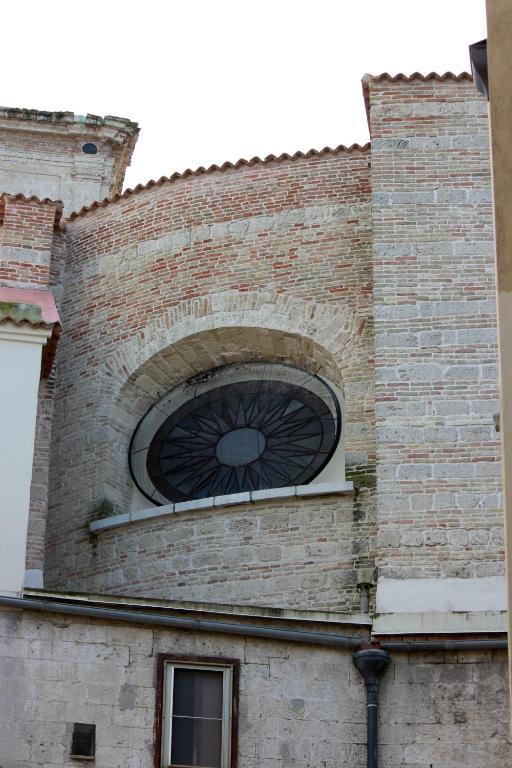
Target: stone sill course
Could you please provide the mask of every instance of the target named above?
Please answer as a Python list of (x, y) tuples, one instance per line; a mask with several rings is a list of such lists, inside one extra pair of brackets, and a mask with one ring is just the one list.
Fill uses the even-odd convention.
[(95, 520), (90, 523), (89, 530), (94, 534), (107, 530), (127, 525), (192, 511), (210, 510), (214, 508), (240, 505), (262, 501), (270, 501), (276, 499), (325, 495), (349, 495), (354, 493), (354, 487), (352, 481), (342, 481), (285, 487), (217, 496), (189, 501), (169, 504), (110, 516)]
[(260, 621), (265, 624), (269, 622), (278, 625), (284, 622), (293, 626), (299, 624), (312, 624), (370, 626), (373, 621), (368, 614), (354, 613), (345, 613), (335, 610), (319, 610), (270, 607), (261, 605), (252, 605), (230, 604), (200, 601), (173, 600), (141, 597), (130, 595), (103, 594), (82, 592), (64, 592), (57, 590), (43, 588), (41, 589), (23, 589), (23, 597), (32, 598), (54, 602), (59, 601), (81, 605), (92, 605), (104, 608), (117, 608), (121, 610), (139, 610), (143, 612), (154, 611), (155, 615), (170, 614), (203, 617), (209, 619), (216, 617), (244, 621), (251, 619)]

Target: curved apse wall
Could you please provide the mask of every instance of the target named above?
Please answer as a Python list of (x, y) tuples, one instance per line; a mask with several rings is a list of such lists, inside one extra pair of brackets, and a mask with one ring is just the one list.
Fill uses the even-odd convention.
[[(68, 260), (62, 314), (66, 331), (60, 351), (56, 416), (53, 431), (46, 584), (52, 587), (210, 601), (350, 609), (357, 607), (357, 569), (372, 564), (374, 445), (371, 333), (371, 273), (367, 150), (355, 149), (196, 176), (144, 190), (73, 218), (68, 227)], [(129, 512), (133, 489), (127, 458), (130, 439), (141, 416), (160, 396), (188, 378), (222, 364), (261, 362), (293, 365), (321, 376), (341, 389), (345, 407), (345, 460), (348, 479), (355, 477), (360, 491), (355, 501), (353, 494), (277, 498), (149, 520), (90, 535), (89, 523), (108, 514)]]

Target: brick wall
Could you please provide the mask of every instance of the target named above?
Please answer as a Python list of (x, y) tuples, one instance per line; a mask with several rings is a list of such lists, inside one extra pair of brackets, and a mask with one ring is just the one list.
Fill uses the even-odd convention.
[[(374, 532), (370, 496), (374, 473), (370, 231), (369, 224), (368, 150), (343, 150), (197, 175), (156, 186), (73, 218), (68, 225), (68, 265), (61, 313), (65, 330), (60, 351), (52, 451), (52, 483), (48, 546), (48, 585), (77, 589), (91, 582), (100, 562), (119, 574), (108, 536), (91, 540), (86, 529), (105, 496), (126, 510), (132, 487), (127, 468), (127, 453), (131, 432), (149, 404), (183, 378), (221, 363), (255, 359), (277, 359), (322, 372), (341, 385), (345, 395), (347, 466), (363, 490), (354, 508), (332, 501), (341, 539), (355, 517), (363, 533), (353, 545), (351, 586), (355, 580), (354, 559), (370, 561), (369, 542)], [(253, 587), (230, 588), (234, 602), (257, 600), (262, 566), (246, 570)], [(353, 605), (354, 594), (330, 590), (322, 597), (323, 583), (315, 589), (322, 604)], [(302, 568), (303, 548), (298, 547), (296, 561), (286, 557), (291, 583)], [(153, 587), (147, 575), (143, 580), (150, 590), (163, 590), (162, 577), (154, 563)], [(216, 557), (218, 542), (202, 541), (204, 556)], [(198, 591), (212, 579), (202, 571), (193, 578)], [(115, 559), (128, 532), (115, 534)], [(298, 596), (281, 595), (281, 602), (296, 604)], [(175, 580), (167, 582), (168, 598), (177, 587)], [(275, 603), (276, 588), (264, 590)], [(341, 573), (346, 567), (347, 559), (335, 566)], [(98, 575), (100, 588), (112, 588)], [(219, 512), (219, 525), (224, 526), (227, 519)], [(304, 501), (302, 508), (306, 513), (312, 502)], [(198, 542), (191, 537), (189, 546), (196, 549)], [(213, 599), (213, 588), (204, 586)], [(153, 546), (151, 560), (158, 555)]]
[[(27, 538), (26, 568), (43, 573), (44, 562), (49, 486), (50, 452), (55, 399), (55, 364), (53, 370), (48, 378), (42, 379), (39, 385), (38, 406), (34, 447), (34, 454)], [(54, 231), (53, 236), (48, 286), (51, 290), (59, 310), (61, 303), (66, 254), (64, 231), (60, 229)]]
[(492, 416), (499, 411), (497, 387), (493, 234), (487, 106), (468, 77), (409, 81), (386, 76), (368, 81), (372, 146), (372, 207), (374, 270), (379, 547), (379, 575), (397, 578), (433, 576), (490, 576), (503, 573), (503, 537), (500, 501), (500, 447)]
[(0, 200), (0, 229), (1, 239), (0, 262), (0, 285), (21, 288), (47, 288), (49, 280), (51, 255), (56, 216), (62, 209), (56, 203), (42, 202), (37, 199), (17, 198), (4, 194)]
[(65, 539), (56, 549), (55, 580), (75, 583), (83, 590), (98, 593), (112, 593), (197, 601), (260, 605), (315, 610), (330, 609), (358, 612), (357, 568), (366, 566), (369, 555), (368, 546), (362, 546), (369, 525), (364, 517), (359, 519), (351, 496), (344, 499), (316, 497), (306, 500), (262, 502), (206, 512), (190, 512), (103, 533), (93, 540), (90, 572), (84, 574), (87, 553), (83, 548), (71, 550)]
[(48, 379), (42, 380), (39, 385), (38, 406), (34, 444), (34, 452), (27, 537), (26, 568), (43, 572), (48, 502), (48, 491), (51, 435), (54, 407), (54, 375)]

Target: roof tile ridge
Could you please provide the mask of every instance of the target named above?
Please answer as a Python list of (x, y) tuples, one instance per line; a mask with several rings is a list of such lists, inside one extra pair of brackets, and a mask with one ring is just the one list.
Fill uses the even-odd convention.
[(7, 192), (2, 192), (0, 195), (0, 199), (8, 199), (21, 200), (25, 202), (33, 202), (39, 204), (53, 204), (57, 206), (57, 208), (63, 208), (63, 201), (46, 197), (44, 198), (40, 198), (34, 194), (29, 196), (22, 193), (17, 193), (15, 194)]
[(7, 323), (12, 324), (18, 327), (24, 327), (41, 328), (51, 330), (57, 322), (52, 322), (42, 321), (34, 322), (28, 319), (24, 319), (18, 320), (8, 316), (5, 317), (0, 319), (0, 325), (7, 324)]
[(367, 73), (363, 75), (362, 80), (363, 84), (371, 82), (410, 82), (415, 80), (419, 80), (424, 82), (429, 81), (444, 81), (448, 80), (459, 81), (465, 80), (472, 81), (473, 79), (472, 75), (466, 71), (456, 74), (450, 71), (442, 73), (432, 72), (425, 74), (416, 71), (409, 75), (400, 72), (394, 75), (387, 72), (382, 73), (378, 75), (374, 75)]
[(204, 175), (209, 175), (215, 172), (224, 172), (232, 169), (236, 170), (242, 167), (250, 167), (256, 165), (265, 165), (276, 162), (294, 161), (300, 159), (309, 159), (313, 157), (318, 157), (328, 154), (334, 155), (359, 151), (366, 152), (370, 150), (370, 142), (364, 144), (354, 143), (348, 146), (341, 144), (333, 148), (327, 146), (319, 150), (311, 149), (306, 152), (298, 151), (293, 154), (283, 153), (278, 156), (271, 154), (262, 158), (255, 156), (250, 159), (241, 158), (235, 162), (227, 161), (221, 165), (213, 164), (207, 167), (201, 166), (195, 169), (186, 168), (182, 173), (177, 171), (168, 176), (163, 176), (156, 180), (152, 179), (144, 184), (138, 184), (133, 188), (128, 188), (122, 192), (84, 206), (77, 211), (71, 212), (67, 218), (68, 222), (78, 218), (95, 209), (105, 207), (117, 201), (150, 189), (156, 186), (162, 186), (166, 184), (171, 184), (177, 180)]
[(63, 216), (64, 205), (62, 201), (49, 198), (40, 198), (35, 195), (28, 196), (21, 193), (14, 194), (6, 192), (0, 192), (0, 227), (3, 223), (5, 210), (5, 200), (18, 200), (27, 203), (34, 203), (38, 205), (51, 205), (55, 206), (54, 219), (54, 228), (64, 230), (65, 228)]

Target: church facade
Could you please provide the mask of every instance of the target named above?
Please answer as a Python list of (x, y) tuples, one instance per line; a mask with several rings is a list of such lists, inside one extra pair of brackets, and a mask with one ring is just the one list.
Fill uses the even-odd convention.
[(506, 612), (499, 428), (493, 226), (487, 107), (468, 74), (363, 77), (371, 143), (199, 168), (122, 192), (123, 177), (137, 139), (138, 125), (122, 118), (0, 109), (0, 311), (2, 527), (0, 566), (1, 767), (76, 766), (86, 759), (101, 767), (306, 768), (362, 767), (455, 768), (512, 765), (508, 735)]

